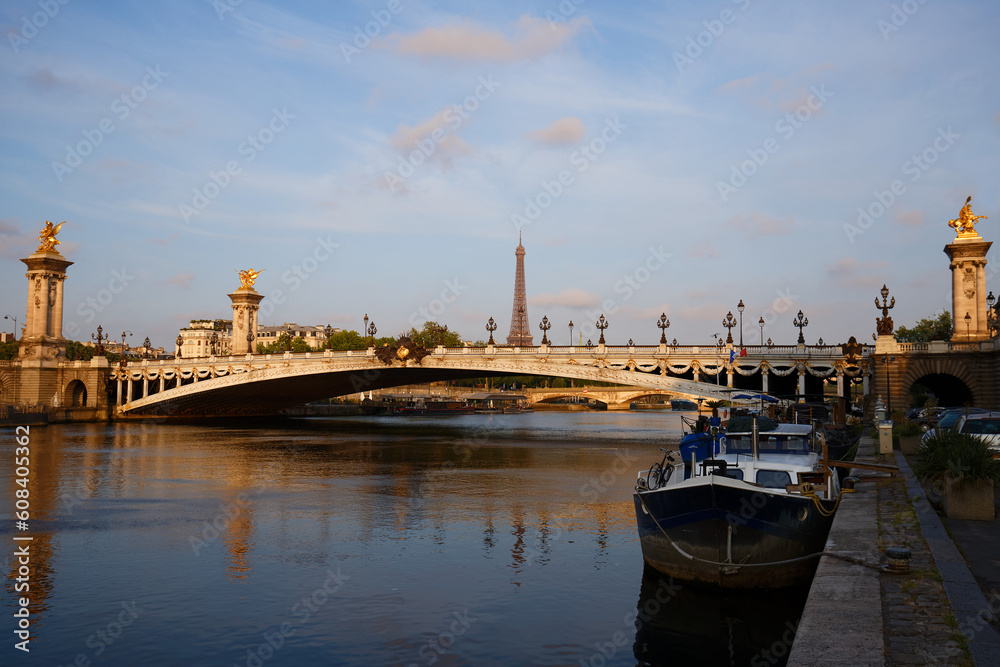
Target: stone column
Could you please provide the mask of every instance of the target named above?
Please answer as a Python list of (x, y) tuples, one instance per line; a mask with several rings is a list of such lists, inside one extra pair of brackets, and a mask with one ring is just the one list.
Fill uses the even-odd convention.
[[(258, 318), (259, 304), (265, 297), (252, 288), (241, 288), (228, 295), (232, 301), (233, 314), (232, 355), (239, 355), (252, 354), (255, 348), (255, 343), (258, 326)], [(252, 333), (254, 337), (254, 343), (248, 342), (247, 333)]]
[(73, 262), (68, 261), (56, 250), (40, 250), (30, 256), (21, 260), (28, 268), (26, 275), (29, 282), (28, 291), (27, 314), (23, 340), (27, 345), (22, 346), (20, 353), (22, 357), (38, 359), (53, 358), (65, 352), (65, 340), (62, 335), (63, 289), (62, 283), (66, 277), (66, 270)]
[[(953, 342), (966, 342), (989, 340), (989, 335), (986, 316), (987, 311), (985, 277), (986, 256), (992, 244), (977, 235), (973, 237), (958, 237), (944, 248), (944, 252), (949, 256), (952, 273), (952, 314), (954, 327)], [(971, 316), (967, 327), (965, 319), (966, 312)]]

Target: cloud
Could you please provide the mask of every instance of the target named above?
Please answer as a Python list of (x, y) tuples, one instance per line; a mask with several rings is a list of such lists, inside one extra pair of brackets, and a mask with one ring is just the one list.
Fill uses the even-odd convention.
[(924, 216), (923, 211), (916, 209), (904, 210), (898, 209), (893, 212), (893, 219), (907, 226), (917, 227), (922, 225), (924, 221)]
[(837, 260), (826, 268), (827, 274), (838, 286), (852, 288), (868, 288), (877, 289), (878, 284), (886, 282), (885, 277), (885, 268), (889, 265), (885, 262), (873, 261), (862, 263), (853, 257), (844, 257)]
[(544, 293), (534, 296), (529, 299), (529, 304), (535, 307), (558, 306), (577, 308), (584, 308), (596, 306), (600, 301), (597, 296), (581, 289), (565, 289), (556, 294), (550, 293)]
[(536, 143), (548, 145), (572, 145), (580, 142), (584, 135), (586, 129), (583, 123), (578, 117), (568, 116), (557, 120), (545, 128), (528, 133), (527, 137)]
[(725, 224), (735, 230), (742, 232), (748, 236), (770, 236), (786, 234), (795, 226), (791, 215), (784, 219), (773, 218), (760, 214), (753, 214), (745, 215), (741, 213), (734, 216)]
[(523, 15), (513, 24), (512, 37), (477, 25), (468, 20), (436, 28), (428, 28), (411, 35), (393, 34), (375, 45), (391, 48), (400, 55), (412, 55), (424, 58), (445, 58), (463, 61), (483, 61), (503, 63), (516, 62), (522, 60), (536, 60), (549, 53), (560, 49), (583, 29), (593, 27), (588, 17), (582, 17), (565, 22), (553, 24), (542, 18)]
[(471, 153), (472, 149), (456, 134), (464, 124), (462, 117), (452, 111), (452, 107), (443, 109), (427, 120), (415, 126), (399, 125), (395, 133), (390, 139), (391, 146), (404, 155), (413, 151), (420, 151), (426, 156), (430, 148), (434, 149), (426, 159), (442, 162), (446, 166), (450, 166), (451, 160), (455, 157)]
[(186, 290), (191, 289), (193, 281), (195, 277), (194, 274), (188, 273), (182, 273), (174, 276), (167, 280), (166, 283)]
[(753, 75), (730, 81), (717, 88), (718, 92), (728, 93), (742, 89), (751, 87), (757, 83), (761, 79), (760, 75)]
[(705, 242), (703, 243), (694, 245), (687, 251), (687, 256), (698, 258), (716, 258), (720, 257), (720, 253), (711, 242)]

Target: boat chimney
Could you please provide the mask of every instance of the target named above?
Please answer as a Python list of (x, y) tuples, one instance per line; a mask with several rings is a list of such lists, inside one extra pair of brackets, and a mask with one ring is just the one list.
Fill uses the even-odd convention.
[(752, 415), (752, 431), (751, 433), (752, 437), (751, 441), (752, 447), (752, 458), (757, 461), (758, 457), (758, 448), (759, 444), (758, 429), (758, 416), (755, 411)]

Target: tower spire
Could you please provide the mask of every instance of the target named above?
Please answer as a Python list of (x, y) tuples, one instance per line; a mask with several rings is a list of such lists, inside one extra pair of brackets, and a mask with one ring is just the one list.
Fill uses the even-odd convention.
[(510, 332), (507, 338), (507, 344), (520, 347), (527, 346), (532, 346), (532, 337), (527, 314), (525, 281), (524, 272), (524, 260), (525, 250), (522, 243), (521, 233), (519, 230), (519, 244), (515, 250), (516, 260), (515, 285)]

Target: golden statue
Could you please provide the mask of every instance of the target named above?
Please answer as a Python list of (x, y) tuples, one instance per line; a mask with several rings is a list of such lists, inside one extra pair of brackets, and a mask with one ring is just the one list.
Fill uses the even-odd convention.
[(961, 210), (958, 218), (949, 221), (949, 226), (955, 229), (959, 238), (978, 238), (979, 236), (974, 227), (979, 219), (989, 219), (984, 215), (974, 215), (971, 211), (971, 196), (969, 196), (964, 206)]
[(241, 282), (240, 289), (248, 289), (252, 290), (256, 279), (265, 269), (258, 271), (252, 269), (244, 270), (243, 271), (237, 270)]
[(51, 222), (46, 221), (45, 226), (38, 237), (40, 242), (37, 252), (55, 251), (57, 253), (55, 246), (61, 243), (56, 237), (65, 221), (54, 226)]

